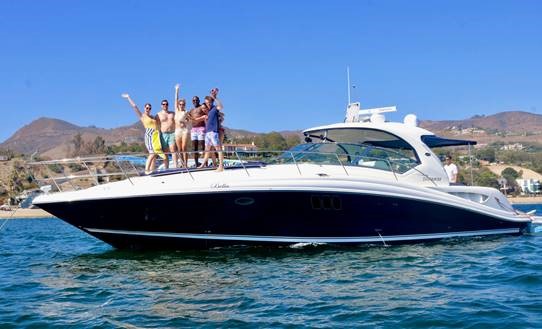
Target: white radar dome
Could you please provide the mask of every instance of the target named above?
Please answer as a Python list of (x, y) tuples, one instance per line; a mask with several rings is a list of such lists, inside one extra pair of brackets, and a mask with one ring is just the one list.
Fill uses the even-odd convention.
[(409, 114), (405, 116), (403, 122), (404, 120), (404, 124), (409, 126), (416, 127), (417, 125), (417, 116), (414, 114)]

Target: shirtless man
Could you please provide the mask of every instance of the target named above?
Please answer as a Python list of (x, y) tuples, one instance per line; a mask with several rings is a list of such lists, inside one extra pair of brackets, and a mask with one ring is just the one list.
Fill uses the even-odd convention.
[[(168, 101), (164, 99), (161, 103), (161, 111), (157, 114), (160, 124), (160, 137), (163, 150), (167, 153), (172, 153), (173, 160), (174, 166), (176, 169), (178, 160), (176, 151), (175, 134), (175, 125), (174, 116), (176, 115), (168, 110)], [(167, 170), (169, 167), (169, 159), (164, 160), (164, 166)]]
[(196, 168), (201, 165), (198, 161), (199, 157), (199, 151), (204, 151), (205, 147), (205, 119), (207, 118), (206, 113), (204, 109), (200, 104), (200, 100), (198, 96), (194, 96), (192, 99), (193, 108), (190, 110), (189, 114), (192, 120), (191, 137), (192, 144), (194, 153), (194, 159)]

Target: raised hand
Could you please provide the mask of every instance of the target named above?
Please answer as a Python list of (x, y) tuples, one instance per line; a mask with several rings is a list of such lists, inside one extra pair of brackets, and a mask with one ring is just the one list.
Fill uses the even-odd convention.
[(210, 91), (210, 95), (214, 98), (216, 98), (219, 90), (217, 89), (219, 88), (214, 88)]

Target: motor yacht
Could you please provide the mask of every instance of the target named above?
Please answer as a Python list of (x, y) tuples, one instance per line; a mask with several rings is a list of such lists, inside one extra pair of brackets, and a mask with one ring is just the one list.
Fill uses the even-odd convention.
[[(530, 215), (514, 210), (504, 195), (494, 188), (450, 184), (440, 159), (431, 149), (438, 147), (472, 145), (476, 142), (443, 138), (417, 126), (415, 116), (408, 114), (403, 122), (388, 122), (384, 116), (385, 110), (360, 110), (358, 105), (350, 104), (344, 122), (305, 129), (305, 143), (269, 157), (269, 152), (235, 152), (230, 156), (236, 161), (221, 173), (211, 169), (171, 169), (145, 175), (136, 170), (129, 170), (121, 163), (129, 161), (118, 156), (105, 159), (122, 169), (122, 179), (106, 180), (107, 172), (89, 169), (89, 162), (96, 162), (95, 158), (64, 160), (58, 163), (77, 161), (90, 172), (83, 178), (94, 185), (83, 189), (66, 190), (66, 182), (83, 176), (64, 172), (61, 178), (36, 178), (41, 184), (49, 184), (47, 192), (34, 198), (34, 204), (79, 229), (117, 248), (205, 248), (228, 245), (286, 245), (299, 243), (330, 244), (397, 244), (451, 238), (524, 233), (534, 218)], [(50, 167), (53, 162), (37, 162), (34, 166)]]

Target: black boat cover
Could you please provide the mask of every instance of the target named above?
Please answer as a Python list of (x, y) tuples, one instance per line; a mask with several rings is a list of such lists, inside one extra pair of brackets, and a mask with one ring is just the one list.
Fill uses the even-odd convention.
[(427, 146), (431, 148), (444, 147), (452, 146), (471, 145), (476, 145), (477, 143), (476, 141), (466, 140), (461, 140), (444, 138), (434, 135), (422, 135), (421, 139)]

